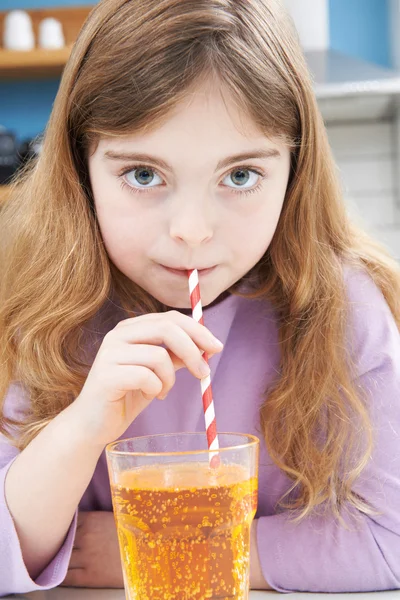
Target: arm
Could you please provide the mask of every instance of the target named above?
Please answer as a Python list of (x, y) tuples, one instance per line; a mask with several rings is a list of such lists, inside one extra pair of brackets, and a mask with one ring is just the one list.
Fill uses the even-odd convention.
[(257, 531), (258, 519), (254, 519), (252, 523), (251, 530), (250, 560), (250, 589), (268, 590), (272, 590), (272, 589), (265, 579), (262, 570), (258, 551), (257, 542)]
[[(42, 579), (42, 571), (50, 561), (57, 560), (50, 577), (49, 588), (59, 584), (60, 570), (60, 557), (56, 554), (66, 536), (78, 504), (93, 475), (98, 459), (106, 444), (120, 437), (143, 409), (157, 396), (164, 397), (174, 384), (176, 370), (185, 366), (198, 378), (204, 377), (204, 369), (210, 370), (202, 357), (202, 351), (212, 354), (220, 351), (222, 346), (206, 328), (185, 315), (172, 311), (168, 313), (146, 315), (120, 322), (104, 339), (81, 392), (74, 402), (47, 425), (27, 447), (10, 462), (3, 461), (4, 494), (0, 497), (1, 509), (9, 523), (3, 540), (7, 542), (12, 529), (16, 556), (7, 556), (7, 548), (0, 545), (0, 564), (6, 560), (9, 567), (2, 567), (6, 575), (6, 593), (30, 591), (35, 588), (34, 578)], [(24, 585), (20, 585), (14, 579), (23, 571)]]
[(257, 530), (257, 540), (262, 572), (267, 581), (278, 591), (333, 592), (357, 592), (396, 589), (400, 588), (400, 404), (400, 334), (383, 298), (370, 279), (362, 276), (349, 289), (353, 312), (350, 332), (354, 334), (354, 359), (358, 369), (357, 386), (366, 391), (375, 437), (375, 444), (370, 461), (353, 487), (354, 491), (381, 514), (367, 515), (345, 506), (342, 512), (347, 528), (329, 516), (309, 516), (297, 525), (290, 522), (285, 513), (259, 518)]
[(75, 407), (71, 405), (54, 419), (17, 457), (9, 469), (5, 484), (6, 501), (14, 521), (26, 567), (31, 577), (35, 579), (56, 553), (64, 540), (80, 500), (91, 478), (103, 447), (95, 444), (91, 444), (81, 426)]
[[(112, 512), (96, 511), (98, 512), (79, 512), (77, 531), (67, 575), (63, 583), (64, 586), (97, 588), (123, 588), (123, 577), (118, 540), (114, 517)], [(256, 529), (257, 521), (254, 519), (251, 530), (250, 569), (250, 589), (272, 589), (264, 579), (259, 560), (256, 539)]]
[[(0, 596), (12, 593), (22, 593), (34, 590), (45, 589), (58, 585), (62, 580), (68, 566), (75, 531), (76, 519), (74, 519), (64, 543), (53, 560), (47, 560), (43, 566), (45, 567), (36, 581), (32, 580), (26, 568), (16, 527), (16, 523), (13, 519), (6, 501), (5, 490), (5, 482), (9, 473), (20, 456), (18, 449), (4, 436), (0, 434)], [(4, 406), (4, 416), (18, 421), (22, 420), (29, 406), (29, 400), (21, 385), (14, 383), (10, 387), (7, 393)], [(32, 500), (26, 489), (23, 479), (23, 497)]]

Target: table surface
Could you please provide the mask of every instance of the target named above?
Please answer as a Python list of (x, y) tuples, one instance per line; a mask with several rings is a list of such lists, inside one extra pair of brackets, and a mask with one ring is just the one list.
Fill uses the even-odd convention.
[[(9, 599), (13, 598), (21, 600), (115, 600), (125, 600), (124, 590), (94, 589), (64, 588), (60, 587), (44, 592), (37, 592), (20, 595), (8, 596)], [(368, 593), (348, 594), (312, 594), (312, 600), (322, 599), (329, 600), (400, 600), (400, 590), (392, 591)], [(250, 591), (249, 600), (265, 600), (274, 598), (276, 600), (277, 592), (273, 591)], [(294, 592), (290, 594), (290, 600), (311, 600), (311, 596), (307, 593)], [(378, 594), (381, 598), (377, 598)]]

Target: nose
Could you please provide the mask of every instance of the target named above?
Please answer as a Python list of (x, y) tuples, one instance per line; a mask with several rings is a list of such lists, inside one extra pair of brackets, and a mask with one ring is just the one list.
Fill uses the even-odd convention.
[(195, 200), (178, 202), (173, 215), (170, 221), (170, 235), (172, 239), (185, 243), (191, 247), (196, 247), (209, 241), (213, 236), (214, 230), (212, 222), (211, 209), (207, 207), (205, 202), (198, 198)]

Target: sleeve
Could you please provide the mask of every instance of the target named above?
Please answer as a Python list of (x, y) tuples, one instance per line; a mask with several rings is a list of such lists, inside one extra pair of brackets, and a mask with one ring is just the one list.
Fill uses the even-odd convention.
[[(25, 566), (16, 529), (5, 499), (5, 480), (9, 469), (19, 452), (4, 436), (0, 435), (0, 598), (9, 594), (16, 594), (53, 588), (60, 584), (66, 576), (72, 550), (77, 524), (77, 513), (76, 513), (65, 540), (62, 546), (57, 554), (35, 581), (31, 579)], [(21, 386), (16, 383), (11, 386), (7, 394), (4, 407), (4, 414), (12, 418), (18, 419), (23, 413), (27, 405), (26, 397)]]
[(357, 385), (367, 392), (375, 438), (375, 445), (369, 462), (353, 487), (354, 491), (381, 514), (370, 516), (350, 509), (342, 515), (348, 529), (332, 517), (311, 516), (296, 525), (289, 521), (285, 513), (259, 518), (257, 525), (257, 544), (263, 575), (270, 586), (281, 592), (301, 591), (308, 592), (361, 592), (400, 589), (400, 335), (394, 319), (380, 291), (366, 274), (358, 273), (347, 283), (352, 315), (350, 326), (357, 367)]

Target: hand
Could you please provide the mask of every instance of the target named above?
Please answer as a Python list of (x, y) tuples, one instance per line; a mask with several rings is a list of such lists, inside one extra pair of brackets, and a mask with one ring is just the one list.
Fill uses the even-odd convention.
[(62, 585), (74, 587), (107, 588), (124, 588), (117, 533), (113, 513), (109, 512), (97, 511), (93, 512), (78, 512), (78, 523), (74, 546), (67, 575)]
[[(74, 587), (107, 588), (124, 588), (118, 540), (113, 512), (95, 512), (79, 512), (78, 517), (78, 526), (73, 550), (67, 575), (62, 585)], [(257, 520), (253, 520), (251, 528), (250, 585), (251, 589), (273, 590), (264, 578), (262, 573), (257, 549), (256, 532)]]
[(207, 328), (188, 316), (175, 311), (163, 313), (149, 314), (122, 321), (105, 336), (81, 392), (71, 407), (74, 412), (79, 411), (75, 419), (91, 442), (104, 446), (122, 435), (131, 423), (155, 397), (163, 400), (175, 382), (175, 371), (186, 366), (194, 376), (200, 379), (209, 373), (209, 369), (202, 356), (203, 351), (210, 356), (222, 350), (222, 345), (210, 332)]
[(251, 526), (250, 539), (250, 589), (273, 590), (270, 586), (265, 579), (263, 574), (261, 568), (257, 545), (257, 527), (258, 519), (253, 519)]

